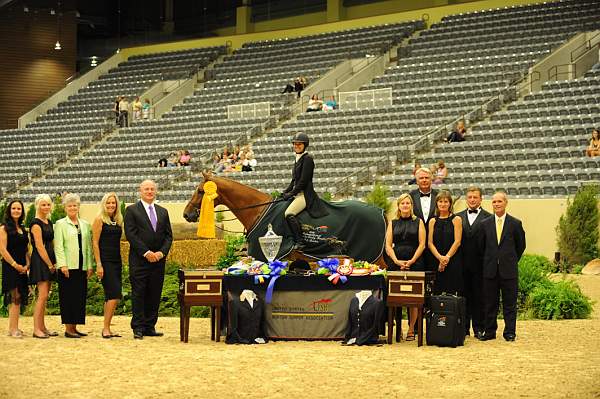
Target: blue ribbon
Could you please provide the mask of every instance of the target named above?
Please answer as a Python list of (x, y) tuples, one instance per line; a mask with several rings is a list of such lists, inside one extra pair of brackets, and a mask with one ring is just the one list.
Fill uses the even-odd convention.
[(272, 301), (273, 292), (275, 283), (280, 276), (286, 274), (287, 262), (283, 262), (276, 260), (269, 264), (270, 271), (269, 276), (272, 277), (269, 282), (266, 293), (265, 298), (265, 303), (271, 303)]
[(339, 259), (335, 258), (326, 258), (317, 262), (320, 267), (319, 271), (323, 270), (327, 272), (324, 274), (331, 274), (327, 279), (336, 285), (339, 280), (343, 283), (347, 283), (347, 277), (339, 274), (337, 271), (339, 264)]

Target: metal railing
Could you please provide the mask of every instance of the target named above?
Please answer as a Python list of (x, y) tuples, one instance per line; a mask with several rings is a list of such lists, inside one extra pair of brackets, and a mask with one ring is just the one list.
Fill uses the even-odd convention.
[(572, 63), (573, 63), (583, 56), (595, 47), (600, 47), (600, 32), (599, 32), (591, 38), (587, 40), (581, 45), (572, 51), (570, 57)]
[(227, 105), (227, 115), (228, 119), (249, 119), (265, 117), (269, 117), (271, 113), (271, 102), (259, 102), (257, 103), (248, 103), (232, 105)]
[(349, 79), (351, 77), (360, 72), (366, 68), (379, 58), (381, 55), (371, 56), (363, 58), (358, 64), (354, 66), (347, 72), (341, 75), (340, 77), (336, 78), (335, 87), (338, 87), (342, 83)]
[(347, 92), (342, 92), (338, 93), (339, 97), (339, 106), (340, 110), (348, 110), (363, 109), (387, 107), (391, 106), (393, 104), (392, 87), (386, 88), (366, 90)]

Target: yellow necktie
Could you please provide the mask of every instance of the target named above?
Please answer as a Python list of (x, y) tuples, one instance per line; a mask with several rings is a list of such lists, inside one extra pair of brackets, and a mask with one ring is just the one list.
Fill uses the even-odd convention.
[(500, 242), (501, 236), (503, 228), (503, 219), (498, 218), (497, 221), (496, 229), (498, 245)]

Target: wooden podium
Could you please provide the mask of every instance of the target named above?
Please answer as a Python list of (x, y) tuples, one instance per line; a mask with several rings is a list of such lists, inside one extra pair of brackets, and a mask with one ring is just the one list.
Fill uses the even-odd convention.
[(179, 288), (178, 299), (180, 306), (180, 341), (188, 343), (189, 331), (190, 310), (192, 306), (209, 306), (211, 310), (211, 340), (219, 342), (220, 338), (221, 308), (223, 301), (222, 293), (223, 277), (223, 272), (216, 270), (186, 270), (180, 269), (178, 273), (179, 279)]
[[(397, 308), (400, 308), (400, 320), (401, 318), (402, 307), (416, 307), (418, 310), (418, 317), (417, 321), (418, 331), (418, 346), (422, 346), (423, 342), (423, 310), (426, 300), (431, 294), (433, 290), (433, 284), (435, 272), (429, 271), (425, 272), (413, 271), (392, 271), (387, 273), (388, 283), (388, 287), (387, 306), (389, 307), (388, 318), (388, 329), (387, 338), (388, 344), (392, 344), (393, 327)], [(401, 326), (401, 322), (399, 322), (396, 329), (396, 342), (399, 342), (402, 334)]]

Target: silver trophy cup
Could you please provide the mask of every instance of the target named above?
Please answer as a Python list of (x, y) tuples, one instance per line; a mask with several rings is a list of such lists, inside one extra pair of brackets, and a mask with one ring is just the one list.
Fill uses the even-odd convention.
[(258, 238), (259, 243), (262, 251), (269, 263), (275, 260), (279, 251), (282, 241), (282, 236), (277, 235), (273, 230), (271, 224), (268, 225), (268, 230), (264, 236)]

